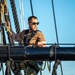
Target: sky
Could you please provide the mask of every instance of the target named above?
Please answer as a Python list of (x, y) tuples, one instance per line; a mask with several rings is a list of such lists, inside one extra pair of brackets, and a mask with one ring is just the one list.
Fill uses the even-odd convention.
[[(75, 0), (53, 0), (54, 2), (54, 6), (55, 14), (56, 22), (58, 37), (59, 43), (75, 43), (75, 32), (74, 34), (75, 30)], [(32, 0), (33, 8), (34, 15), (38, 17), (38, 20), (40, 24), (39, 25), (38, 29), (42, 31), (46, 40), (47, 43), (57, 43), (55, 28), (54, 21), (53, 13), (52, 8), (51, 0)], [(22, 31), (23, 29), (27, 29), (28, 27), (27, 21), (28, 17), (32, 15), (30, 5), (30, 0), (24, 0), (20, 0), (20, 4), (19, 3), (18, 0), (15, 0), (17, 13), (18, 15), (19, 22), (21, 30)], [(63, 73), (63, 75), (75, 75), (75, 61), (61, 61), (62, 65)], [(15, 30), (13, 18), (10, 4), (9, 0), (7, 0), (8, 4), (8, 6), (10, 17), (12, 27), (15, 32), (16, 32)], [(42, 75), (52, 75), (52, 71), (54, 62), (55, 61), (51, 62), (51, 70), (49, 73), (47, 65), (46, 66), (45, 70), (43, 72), (42, 70)], [(61, 75), (60, 65), (57, 70), (57, 75)], [(23, 12), (22, 7), (20, 10), (20, 6), (22, 2), (23, 1), (24, 7), (23, 6), (24, 10)], [(21, 12), (23, 16), (21, 21), (20, 13)], [(74, 47), (74, 45), (72, 45), (70, 46)], [(70, 44), (69, 46), (67, 45), (65, 45), (68, 46), (69, 48)], [(40, 74), (41, 73), (37, 74), (40, 75)], [(49, 46), (51, 45), (46, 45)]]

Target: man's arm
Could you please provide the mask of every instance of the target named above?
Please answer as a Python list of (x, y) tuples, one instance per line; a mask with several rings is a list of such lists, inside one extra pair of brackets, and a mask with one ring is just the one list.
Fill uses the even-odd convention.
[(44, 36), (42, 32), (38, 32), (38, 37), (39, 41), (37, 42), (37, 46), (40, 47), (46, 47), (46, 42)]
[[(11, 30), (10, 26), (10, 22), (8, 20), (8, 25), (5, 25), (6, 31), (9, 32), (13, 40), (17, 41), (17, 42), (21, 41), (21, 38), (18, 36), (20, 35), (18, 35), (14, 32)], [(21, 33), (20, 34), (21, 36)]]
[(37, 45), (39, 47), (46, 47), (46, 41), (40, 41), (42, 42), (38, 42)]

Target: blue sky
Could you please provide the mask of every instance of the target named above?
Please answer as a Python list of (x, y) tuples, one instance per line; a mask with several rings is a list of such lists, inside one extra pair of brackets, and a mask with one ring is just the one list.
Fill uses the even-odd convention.
[[(54, 4), (55, 12), (56, 21), (58, 36), (59, 43), (75, 43), (75, 32), (74, 34), (75, 30), (75, 0), (54, 0)], [(42, 31), (43, 32), (47, 43), (57, 43), (56, 38), (55, 28), (54, 24), (54, 20), (53, 16), (52, 7), (51, 0), (32, 0), (33, 6), (34, 15), (37, 16), (40, 23), (38, 29)], [(62, 61), (63, 75), (75, 75), (75, 61)], [(31, 12), (30, 6), (30, 2), (29, 1), (31, 0), (23, 0), (24, 6), (24, 14), (23, 18), (25, 19), (23, 19), (25, 22), (25, 27), (22, 27), (23, 24), (20, 24), (20, 26), (21, 30), (29, 28), (28, 27), (27, 21), (28, 17), (32, 15)], [(13, 19), (10, 5), (9, 0), (7, 0), (8, 2), (8, 6), (9, 12), (11, 19), (12, 27), (15, 32), (14, 22)], [(51, 72), (49, 73), (47, 66), (47, 64), (45, 69), (42, 73), (44, 74), (42, 75), (51, 75), (54, 62), (52, 62), (51, 65)], [(20, 21), (20, 10), (18, 0), (15, 0), (16, 5), (17, 9), (18, 19), (19, 17), (19, 23)], [(60, 65), (57, 70), (57, 74), (60, 75), (61, 75)], [(19, 1), (21, 1), (20, 3), (23, 1), (21, 0)], [(49, 44), (48, 46), (50, 46)], [(40, 75), (39, 73), (38, 75)]]

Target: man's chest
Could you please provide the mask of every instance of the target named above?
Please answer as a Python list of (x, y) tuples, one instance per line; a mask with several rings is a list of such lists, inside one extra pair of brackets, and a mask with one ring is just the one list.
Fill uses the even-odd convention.
[(31, 44), (36, 44), (37, 43), (38, 35), (36, 34), (33, 35), (31, 34), (26, 37), (26, 41)]

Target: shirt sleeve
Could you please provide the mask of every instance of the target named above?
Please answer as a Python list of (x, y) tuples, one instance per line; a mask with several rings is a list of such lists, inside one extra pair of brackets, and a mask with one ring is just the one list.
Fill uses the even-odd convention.
[(24, 37), (24, 33), (25, 31), (24, 30), (17, 35), (16, 36), (15, 40), (19, 42), (20, 41), (22, 41)]
[(38, 32), (38, 41), (45, 41), (45, 40), (44, 36), (42, 32)]

